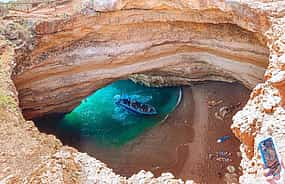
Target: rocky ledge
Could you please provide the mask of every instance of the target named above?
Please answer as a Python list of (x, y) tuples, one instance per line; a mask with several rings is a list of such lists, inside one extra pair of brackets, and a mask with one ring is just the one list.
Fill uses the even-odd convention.
[[(144, 74), (152, 76), (165, 76), (172, 79), (175, 84), (188, 84), (192, 81), (203, 80), (222, 80), (229, 81), (238, 80), (248, 87), (252, 88), (263, 81), (264, 72), (267, 65), (269, 52), (263, 34), (269, 25), (269, 21), (263, 17), (257, 18), (250, 24), (244, 21), (237, 21), (237, 19), (245, 19), (244, 15), (237, 12), (241, 8), (230, 3), (223, 4), (225, 10), (209, 6), (209, 8), (194, 8), (195, 4), (188, 4), (182, 1), (178, 4), (159, 3), (147, 4), (138, 4), (134, 2), (118, 2), (111, 5), (107, 3), (99, 4), (80, 4), (82, 13), (76, 13), (59, 18), (53, 14), (48, 14), (43, 19), (41, 12), (35, 12), (25, 20), (34, 26), (30, 29), (33, 35), (31, 43), (34, 47), (24, 51), (14, 71), (13, 79), (19, 93), (20, 105), (26, 118), (31, 119), (51, 113), (63, 113), (71, 110), (85, 97), (97, 89), (117, 79), (127, 77), (132, 74)], [(107, 7), (103, 12), (101, 5)], [(35, 17), (40, 18), (35, 22)]]
[(155, 179), (151, 173), (142, 171), (128, 179), (115, 174), (102, 163), (91, 157), (64, 146), (54, 137), (39, 133), (32, 122), (24, 120), (20, 112), (19, 104), (26, 119), (31, 119), (49, 114), (66, 112), (74, 107), (85, 97), (97, 89), (119, 78), (129, 78), (149, 84), (164, 85), (187, 85), (193, 81), (208, 80), (238, 81), (253, 90), (247, 105), (234, 116), (232, 129), (241, 142), (243, 176), (239, 177), (241, 183), (261, 183), (265, 181), (261, 174), (262, 169), (256, 143), (258, 138), (274, 134), (283, 159), (285, 159), (285, 112), (283, 107), (285, 96), (284, 74), (285, 52), (285, 1), (270, 2), (254, 0), (240, 1), (186, 1), (182, 0), (170, 1), (166, 0), (140, 1), (133, 0), (79, 1), (74, 0), (37, 8), (29, 12), (14, 10), (6, 11), (1, 23), (0, 104), (1, 151), (0, 156), (0, 181), (15, 183), (53, 183), (90, 183), (99, 182), (133, 183), (166, 182), (180, 183), (183, 181), (174, 179), (170, 173)]

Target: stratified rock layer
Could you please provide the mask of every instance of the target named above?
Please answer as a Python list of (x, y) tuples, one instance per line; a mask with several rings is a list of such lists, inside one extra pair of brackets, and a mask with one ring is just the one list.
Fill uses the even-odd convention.
[[(36, 22), (34, 29), (34, 47), (26, 57), (22, 59), (15, 70), (14, 81), (19, 93), (20, 105), (26, 118), (30, 119), (50, 113), (57, 113), (68, 112), (77, 105), (85, 97), (97, 89), (115, 80), (132, 74), (141, 73), (154, 74), (160, 76), (175, 77), (180, 79), (172, 81), (177, 85), (199, 80), (223, 80), (227, 81), (238, 80), (251, 89), (258, 83), (262, 82), (265, 69), (268, 59), (268, 52), (261, 32), (255, 31), (259, 26), (256, 22), (256, 27), (248, 27), (235, 23), (235, 17), (229, 12), (224, 14), (221, 10), (213, 8), (200, 12), (187, 6), (181, 8), (156, 5), (150, 9), (141, 4), (137, 9), (124, 8), (119, 11), (96, 12), (85, 15), (80, 14), (72, 15), (66, 19), (54, 20), (50, 17)], [(269, 23), (265, 21), (261, 23), (265, 26)]]
[(230, 81), (237, 80), (253, 90), (249, 101), (243, 109), (235, 115), (232, 129), (241, 142), (243, 176), (239, 179), (241, 183), (264, 183), (264, 179), (261, 175), (262, 167), (258, 156), (257, 139), (272, 134), (275, 138), (283, 159), (285, 159), (285, 112), (283, 108), (285, 96), (284, 74), (285, 52), (285, 1), (268, 2), (255, 0), (235, 1), (183, 0), (167, 1), (169, 0), (139, 1), (133, 0), (79, 1), (73, 0), (51, 8), (41, 8), (28, 13), (16, 11), (9, 11), (4, 20), (1, 21), (1, 59), (0, 114), (1, 145), (0, 150), (0, 181), (15, 183), (65, 183), (92, 183), (96, 182), (137, 183), (161, 182), (169, 181), (178, 183), (183, 181), (172, 179), (171, 175), (165, 174), (155, 179), (150, 172), (142, 172), (127, 179), (116, 175), (101, 162), (67, 147), (63, 147), (55, 138), (38, 133), (33, 124), (24, 121), (17, 106), (16, 91), (9, 76), (13, 69), (13, 79), (19, 93), (20, 105), (25, 116), (30, 119), (52, 113), (57, 113), (69, 111), (91, 92), (116, 79), (129, 76), (134, 80), (157, 85), (187, 84), (192, 81), (203, 80), (221, 80)]

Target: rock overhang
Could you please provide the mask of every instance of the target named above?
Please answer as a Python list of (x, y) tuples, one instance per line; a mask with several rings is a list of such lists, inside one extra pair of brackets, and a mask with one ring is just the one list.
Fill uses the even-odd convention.
[(265, 69), (268, 62), (268, 50), (265, 44), (264, 38), (261, 33), (248, 31), (232, 23), (219, 22), (215, 19), (198, 21), (194, 18), (197, 12), (193, 12), (186, 18), (176, 10), (164, 12), (160, 10), (140, 10), (135, 9), (112, 12), (102, 12), (97, 15), (78, 15), (65, 20), (45, 21), (36, 23), (34, 29), (34, 47), (24, 59), (16, 66), (13, 79), (19, 93), (20, 103), (25, 116), (29, 119), (51, 113), (62, 113), (70, 111), (85, 97), (97, 89), (117, 79), (140, 73), (155, 73), (165, 76), (179, 77), (182, 85), (192, 81), (205, 80), (218, 80), (231, 81), (236, 80), (242, 83), (247, 87), (252, 88), (258, 83), (262, 82)]
[[(211, 1), (177, 1), (173, 2), (167, 1), (155, 1), (152, 3), (144, 3), (144, 1), (125, 1), (112, 1), (112, 6), (105, 4), (101, 4), (100, 10), (108, 13), (111, 9), (114, 14), (127, 10), (133, 11), (142, 9), (144, 11), (154, 10), (165, 11), (161, 17), (172, 17), (166, 15), (170, 12), (176, 11), (182, 18), (185, 11), (196, 12), (196, 16), (191, 15), (190, 17), (200, 23), (205, 23), (197, 20), (208, 20), (207, 22), (211, 24), (219, 24), (215, 21), (220, 20), (224, 24), (232, 24), (237, 25), (243, 29), (256, 34), (257, 39), (264, 49), (266, 45), (269, 49), (269, 65), (265, 74), (265, 80), (254, 88), (249, 101), (245, 107), (233, 118), (234, 122), (232, 128), (242, 143), (241, 148), (243, 159), (241, 164), (245, 173), (240, 179), (240, 183), (251, 183), (262, 182), (260, 161), (257, 150), (256, 143), (257, 138), (267, 135), (273, 135), (276, 137), (278, 146), (280, 146), (281, 156), (284, 158), (283, 142), (284, 138), (284, 126), (285, 118), (282, 116), (285, 114), (281, 102), (283, 98), (283, 82), (284, 78), (281, 74), (283, 69), (283, 61), (282, 56), (285, 51), (284, 40), (285, 24), (283, 9), (285, 3), (281, 1), (273, 2), (251, 1), (242, 2), (238, 1), (225, 1), (221, 2)], [(45, 37), (44, 35), (51, 35), (57, 32), (57, 30), (66, 31), (73, 25), (78, 26), (68, 21), (64, 21), (60, 18), (56, 18), (48, 20), (50, 16), (42, 16), (43, 18), (38, 25), (42, 26), (41, 30), (49, 30), (47, 25), (51, 25), (52, 31), (47, 32), (43, 31), (37, 33), (40, 38), (37, 42), (38, 46), (42, 44), (43, 47), (51, 48), (59, 42), (45, 45), (47, 40), (52, 40), (51, 37)], [(90, 9), (92, 14), (99, 5), (95, 3)], [(68, 46), (70, 40), (66, 37), (63, 47)], [(53, 19), (61, 23), (59, 27), (53, 25)], [(159, 71), (159, 66), (155, 72), (160, 72), (163, 76), (166, 71)], [(110, 23), (118, 21), (118, 17), (114, 16), (114, 20), (110, 21)], [(172, 71), (175, 71), (176, 62), (174, 66), (169, 65)], [(41, 49), (39, 52), (31, 55), (33, 57), (40, 53)], [(81, 10), (86, 10), (86, 3)], [(93, 85), (89, 91), (96, 89)], [(59, 34), (59, 37), (55, 37), (55, 40), (61, 36), (65, 36)], [(268, 57), (268, 50), (264, 57)], [(115, 79), (110, 77), (109, 82)], [(60, 27), (65, 25), (66, 29)], [(102, 82), (98, 87), (103, 86)], [(138, 73), (143, 72), (139, 69)], [(257, 57), (256, 61), (261, 59)], [(32, 61), (31, 58), (26, 61)], [(89, 11), (81, 11), (85, 13)], [(29, 68), (29, 63), (26, 63)], [(266, 63), (263, 67), (265, 69)], [(66, 22), (66, 25), (62, 22)]]

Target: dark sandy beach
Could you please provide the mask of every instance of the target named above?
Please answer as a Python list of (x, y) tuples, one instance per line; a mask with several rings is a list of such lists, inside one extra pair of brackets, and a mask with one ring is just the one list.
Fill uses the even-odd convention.
[[(183, 97), (181, 102), (177, 109), (162, 123), (147, 131), (142, 135), (133, 141), (125, 145), (121, 149), (107, 150), (96, 150), (96, 148), (90, 148), (89, 144), (85, 142), (81, 146), (82, 149), (92, 153), (98, 159), (104, 162), (116, 172), (125, 176), (130, 176), (142, 169), (151, 171), (157, 176), (164, 172), (171, 172), (177, 177), (184, 179), (192, 179), (197, 182), (202, 183), (223, 183), (225, 178), (224, 176), (227, 171), (226, 167), (230, 165), (235, 167), (234, 181), (240, 173), (238, 169), (240, 161), (240, 159), (237, 155), (240, 143), (234, 136), (230, 129), (230, 126), (232, 122), (231, 118), (246, 102), (249, 95), (249, 91), (241, 85), (236, 83), (232, 84), (217, 82), (209, 82), (195, 85), (191, 87), (183, 87)], [(230, 156), (225, 157), (227, 160), (216, 157), (215, 152), (229, 152)], [(222, 143), (217, 143), (216, 139), (229, 134), (230, 139)], [(219, 112), (220, 109), (225, 110)]]

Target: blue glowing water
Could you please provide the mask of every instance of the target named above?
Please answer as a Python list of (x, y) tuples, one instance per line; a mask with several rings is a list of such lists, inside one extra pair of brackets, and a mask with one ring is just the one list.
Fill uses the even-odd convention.
[[(163, 121), (167, 116), (170, 113), (175, 109), (181, 97), (181, 89), (176, 87), (158, 88), (150, 88), (133, 82), (129, 80), (119, 80), (97, 91), (82, 101), (80, 105), (76, 107), (73, 111), (66, 115), (61, 121), (57, 130), (59, 135), (74, 135), (74, 137), (79, 137), (83, 140), (93, 141), (95, 145), (106, 146), (120, 146), (134, 139), (150, 128)], [(125, 94), (133, 97), (142, 102), (150, 104), (155, 107), (158, 112), (158, 115), (152, 116), (147, 116), (137, 115), (129, 112), (116, 105), (113, 101), (120, 95), (125, 95)]]

